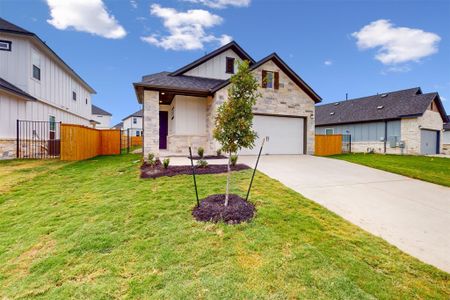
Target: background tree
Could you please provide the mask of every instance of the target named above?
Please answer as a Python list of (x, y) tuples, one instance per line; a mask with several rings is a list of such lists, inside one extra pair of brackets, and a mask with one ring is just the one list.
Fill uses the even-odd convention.
[(257, 80), (250, 71), (248, 60), (239, 64), (237, 73), (231, 77), (231, 84), (228, 90), (228, 100), (218, 107), (218, 112), (215, 120), (216, 126), (213, 133), (216, 140), (221, 143), (223, 151), (227, 152), (229, 156), (227, 171), (227, 180), (225, 202), (226, 207), (228, 204), (230, 179), (231, 174), (230, 161), (232, 153), (235, 153), (242, 148), (253, 148), (257, 134), (252, 128), (253, 116), (252, 109), (260, 95), (257, 90), (259, 85)]

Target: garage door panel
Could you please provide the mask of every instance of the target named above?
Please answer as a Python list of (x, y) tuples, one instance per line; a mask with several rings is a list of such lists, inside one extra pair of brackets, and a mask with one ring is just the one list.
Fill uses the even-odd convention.
[(421, 154), (427, 155), (428, 154), (437, 154), (437, 152), (438, 132), (433, 130), (429, 130), (423, 129), (421, 131)]
[(253, 149), (244, 149), (239, 153), (242, 155), (253, 155), (258, 154), (263, 139), (266, 140), (262, 154), (303, 154), (303, 148), (304, 132), (303, 127), (304, 125), (303, 118), (282, 117), (272, 116), (267, 116), (255, 115), (253, 122), (253, 129), (258, 133), (258, 138)]

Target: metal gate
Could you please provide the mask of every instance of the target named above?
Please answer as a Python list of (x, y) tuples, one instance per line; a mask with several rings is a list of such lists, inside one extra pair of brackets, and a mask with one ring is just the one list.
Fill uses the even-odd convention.
[(351, 135), (349, 134), (343, 134), (342, 137), (342, 153), (351, 153)]
[(35, 159), (58, 158), (60, 155), (60, 148), (61, 144), (60, 137), (60, 126), (61, 122), (49, 121), (37, 121), (17, 120), (16, 158), (25, 159)]

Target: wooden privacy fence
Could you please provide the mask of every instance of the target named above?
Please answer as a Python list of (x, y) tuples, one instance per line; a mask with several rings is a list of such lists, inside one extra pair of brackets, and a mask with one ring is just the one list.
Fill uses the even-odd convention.
[(121, 153), (120, 145), (121, 143), (121, 130), (99, 130), (79, 125), (69, 124), (61, 124), (61, 155), (60, 153), (61, 160), (82, 160), (94, 157), (100, 155), (113, 155)]
[(324, 156), (337, 154), (341, 154), (343, 149), (342, 144), (342, 136), (341, 134), (338, 134), (334, 135), (315, 135), (315, 155)]

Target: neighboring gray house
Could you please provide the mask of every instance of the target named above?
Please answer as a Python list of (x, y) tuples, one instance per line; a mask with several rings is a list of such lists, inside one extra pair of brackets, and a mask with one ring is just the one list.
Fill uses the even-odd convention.
[(442, 144), (443, 123), (449, 122), (438, 93), (431, 93), (423, 94), (422, 90), (418, 87), (409, 89), (384, 93), (380, 94), (322, 105), (316, 107), (316, 134), (351, 134), (353, 152), (364, 152), (373, 151), (378, 153), (407, 154), (434, 154), (442, 152)]
[(443, 137), (443, 153), (449, 155), (450, 155), (450, 115), (447, 116), (449, 121), (443, 126), (444, 130)]
[(111, 128), (115, 129), (123, 129), (123, 122), (120, 122), (118, 123)]
[(144, 105), (144, 158), (149, 153), (159, 154), (161, 148), (170, 153), (187, 154), (189, 145), (195, 150), (199, 147), (203, 147), (207, 153), (214, 153), (221, 146), (212, 138), (217, 107), (228, 99), (229, 78), (236, 72), (238, 62), (247, 60), (254, 75), (260, 84), (259, 92), (262, 96), (253, 108), (255, 116), (253, 126), (259, 136), (254, 149), (244, 149), (240, 154), (256, 154), (262, 139), (266, 140), (264, 154), (314, 154), (314, 116), (315, 104), (322, 100), (275, 52), (257, 62), (235, 42), (232, 42), (173, 72), (164, 72), (143, 76), (142, 81), (134, 84), (138, 102)]
[(99, 107), (92, 104), (91, 109), (91, 119), (97, 123), (95, 127), (98, 129), (109, 129), (111, 125), (110, 126), (112, 115), (112, 114), (106, 111)]

